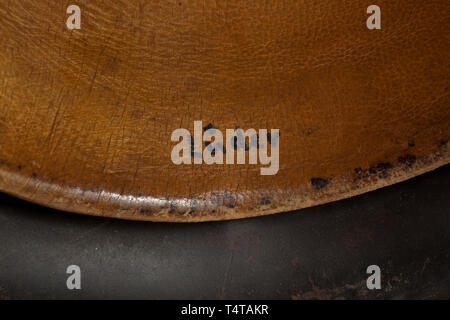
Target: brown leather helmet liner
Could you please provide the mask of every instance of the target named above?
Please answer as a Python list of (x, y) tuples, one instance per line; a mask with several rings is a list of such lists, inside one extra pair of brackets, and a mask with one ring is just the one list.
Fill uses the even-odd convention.
[[(65, 23), (70, 1), (17, 0), (0, 2), (0, 190), (27, 200), (62, 210), (102, 216), (141, 220), (186, 222), (249, 217), (297, 209), (349, 197), (410, 178), (449, 162), (450, 112), (449, 88), (450, 52), (448, 27), (450, 4), (448, 0), (432, 1), (418, 0), (376, 1), (382, 10), (382, 30), (367, 30), (367, 1), (316, 0), (236, 1), (77, 1), (82, 11), (82, 30), (68, 30)], [(279, 171), (272, 175), (261, 175), (261, 164), (191, 164), (174, 165), (170, 155), (176, 143), (171, 141), (172, 132), (181, 127), (193, 132), (194, 120), (225, 133), (227, 129), (279, 129)]]

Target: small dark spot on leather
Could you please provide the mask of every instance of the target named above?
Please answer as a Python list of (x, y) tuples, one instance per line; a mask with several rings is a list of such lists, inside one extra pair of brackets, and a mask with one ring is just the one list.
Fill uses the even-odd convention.
[(22, 170), (22, 166), (20, 165), (18, 165), (17, 168), (18, 170)]
[(311, 128), (308, 128), (305, 133), (305, 134), (309, 136), (309, 134), (310, 136), (313, 132)]
[(227, 192), (223, 194), (223, 205), (228, 208), (235, 208), (236, 206), (237, 201), (235, 196), (228, 192)]
[(356, 181), (360, 180), (365, 179), (370, 176), (368, 170), (365, 170), (359, 167), (358, 167), (354, 169), (354, 177)]
[(393, 168), (392, 164), (388, 162), (381, 162), (374, 166), (370, 167), (369, 169), (369, 173), (375, 175), (376, 175), (380, 178), (386, 178), (390, 176), (389, 170)]
[(174, 202), (170, 202), (169, 206), (170, 206), (169, 214), (170, 213), (174, 213), (177, 207), (177, 206)]
[(198, 207), (197, 201), (195, 199), (191, 198), (190, 203), (190, 212), (192, 213), (196, 211), (197, 209), (197, 205)]
[(407, 166), (408, 167), (412, 167), (416, 161), (416, 157), (415, 155), (411, 155), (407, 154), (407, 155), (399, 157), (398, 160), (398, 162), (402, 164)]
[(413, 140), (409, 140), (408, 143), (408, 147), (414, 147), (415, 145), (415, 141)]
[(331, 179), (317, 178), (312, 178), (310, 182), (317, 190), (321, 190), (323, 188), (328, 185)]
[(32, 174), (33, 179), (34, 178), (38, 177), (37, 176), (37, 175), (34, 171)]
[(260, 204), (261, 205), (266, 206), (264, 205), (269, 205), (271, 204), (271, 200), (269, 198), (265, 197), (263, 197), (262, 199), (261, 197)]
[(211, 195), (210, 199), (209, 200), (213, 206), (217, 206), (218, 202), (218, 199), (219, 197), (214, 191)]

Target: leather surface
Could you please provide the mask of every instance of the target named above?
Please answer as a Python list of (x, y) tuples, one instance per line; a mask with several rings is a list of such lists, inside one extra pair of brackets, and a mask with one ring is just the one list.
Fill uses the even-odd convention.
[[(266, 214), (296, 209), (344, 198), (403, 180), (449, 162), (448, 141), (450, 134), (449, 82), (450, 58), (448, 27), (450, 8), (449, 1), (376, 1), (382, 11), (382, 30), (368, 30), (366, 25), (368, 1), (154, 1), (78, 1), (82, 11), (82, 29), (70, 31), (65, 26), (69, 1), (7, 1), (0, 2), (0, 190), (40, 204), (75, 212), (141, 220), (184, 221), (217, 220)], [(195, 119), (224, 131), (229, 128), (280, 128), (280, 169), (275, 176), (261, 176), (260, 165), (174, 165), (170, 158), (173, 145), (169, 137), (177, 127), (192, 130)]]

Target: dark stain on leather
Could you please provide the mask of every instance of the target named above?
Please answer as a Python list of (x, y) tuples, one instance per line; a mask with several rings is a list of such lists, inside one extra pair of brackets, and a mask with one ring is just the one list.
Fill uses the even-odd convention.
[(265, 197), (263, 197), (262, 199), (261, 197), (260, 204), (260, 205), (265, 206), (265, 205), (269, 205), (271, 204), (271, 200), (269, 198)]
[(389, 177), (390, 175), (390, 171), (393, 167), (391, 163), (387, 162), (381, 162), (376, 165), (369, 168), (369, 173), (372, 175), (376, 175), (380, 178), (382, 178), (384, 179)]
[(327, 179), (321, 178), (312, 178), (310, 181), (313, 186), (318, 190), (320, 190), (322, 189), (330, 183), (331, 179), (332, 178)]
[(191, 198), (190, 203), (190, 213), (193, 213), (197, 211), (198, 203), (194, 198)]
[(367, 171), (368, 170), (364, 170), (360, 167), (358, 167), (354, 169), (354, 176), (356, 181), (364, 179), (368, 177), (369, 175)]
[(237, 203), (237, 201), (236, 196), (232, 195), (230, 192), (225, 192), (222, 197), (223, 205), (228, 208), (235, 208)]
[[(371, 176), (375, 176), (382, 179), (388, 178), (391, 174), (391, 170), (393, 167), (392, 163), (386, 162), (381, 162), (371, 167), (368, 169), (363, 169), (360, 167), (355, 168), (354, 171), (354, 180), (357, 181), (368, 179)], [(399, 157), (399, 161), (400, 163), (400, 159)], [(411, 159), (408, 160), (411, 161)]]
[(407, 154), (407, 155), (399, 157), (398, 160), (399, 163), (403, 165), (405, 165), (409, 168), (413, 166), (417, 160), (415, 155)]
[(169, 206), (170, 208), (169, 213), (174, 213), (176, 211), (177, 207), (177, 205), (172, 201), (169, 202)]

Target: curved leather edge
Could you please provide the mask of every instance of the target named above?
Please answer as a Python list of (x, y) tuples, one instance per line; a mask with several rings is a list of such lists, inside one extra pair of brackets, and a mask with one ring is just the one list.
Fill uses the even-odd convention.
[(78, 188), (70, 188), (41, 181), (37, 178), (23, 176), (19, 174), (0, 169), (0, 191), (33, 203), (64, 211), (104, 217), (143, 221), (166, 222), (195, 222), (227, 220), (260, 216), (283, 212), (296, 210), (340, 200), (361, 194), (406, 180), (450, 163), (449, 142), (444, 142), (434, 154), (415, 159), (413, 164), (403, 161), (399, 161), (394, 165), (362, 169), (350, 175), (339, 177), (333, 177), (325, 183), (303, 187), (295, 190), (255, 190), (250, 193), (228, 193), (212, 192), (189, 199), (161, 199), (148, 196), (120, 195), (111, 193), (105, 190), (95, 191), (82, 191)]

